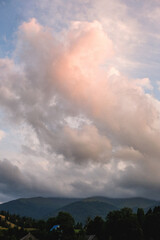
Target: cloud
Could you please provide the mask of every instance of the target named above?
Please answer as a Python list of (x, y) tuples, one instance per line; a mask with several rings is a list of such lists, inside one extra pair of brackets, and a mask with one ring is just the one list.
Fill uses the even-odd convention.
[[(11, 163), (8, 159), (3, 159), (5, 160), (0, 160), (0, 190), (1, 194), (5, 196), (6, 199), (11, 199), (21, 197), (46, 196), (68, 196), (68, 194), (74, 195), (70, 188), (70, 183), (71, 179), (65, 177), (66, 171), (71, 171), (67, 166), (63, 160), (59, 159), (59, 163), (63, 164), (61, 167), (57, 165), (56, 170), (53, 165), (49, 163), (48, 166), (45, 161), (44, 166), (40, 160), (38, 164), (36, 164), (30, 158), (30, 167), (28, 161), (25, 165), (23, 162), (24, 167), (20, 166), (19, 168), (16, 164)], [(63, 176), (59, 182), (59, 173)], [(45, 166), (46, 164), (46, 170)]]
[(60, 149), (59, 153), (63, 154), (68, 159), (73, 160), (78, 163), (85, 162), (88, 160), (91, 160), (96, 162), (100, 161), (105, 162), (111, 157), (112, 153), (112, 147), (110, 142), (106, 137), (99, 134), (97, 129), (93, 126), (89, 125), (90, 126), (84, 126), (82, 129), (74, 130), (68, 127), (65, 127), (64, 131), (64, 135), (61, 139)]
[[(17, 166), (12, 165), (8, 160), (4, 160), (0, 162), (0, 170), (1, 176), (0, 180), (1, 184), (1, 190), (2, 192), (6, 190), (6, 185), (10, 185), (12, 189), (12, 191), (14, 191), (19, 188), (19, 186), (23, 185), (25, 181), (24, 182), (24, 177), (21, 173)], [(8, 189), (7, 190), (8, 192)]]
[[(103, 136), (98, 135), (96, 127), (84, 127), (86, 136), (79, 130), (80, 134), (74, 133), (72, 129), (67, 128), (59, 122), (60, 118), (63, 122), (65, 115), (67, 118), (69, 110), (71, 115), (76, 114), (77, 110), (72, 102), (74, 99), (80, 107), (81, 98), (88, 101), (88, 87), (92, 91), (96, 88), (96, 84), (90, 82), (87, 70), (88, 65), (93, 67), (101, 63), (105, 56), (112, 56), (112, 44), (103, 31), (99, 23), (75, 23), (68, 35), (69, 42), (67, 48), (63, 45), (54, 40), (50, 32), (41, 26), (33, 19), (29, 23), (25, 23), (20, 27), (18, 44), (16, 54), (19, 58), (21, 70), (10, 60), (2, 60), (2, 66), (6, 71), (5, 83), (1, 88), (1, 104), (9, 110), (9, 114), (13, 114), (12, 119), (15, 115), (21, 121), (25, 121), (33, 127), (39, 139), (41, 144), (47, 144), (51, 152), (58, 150), (58, 153), (65, 152), (64, 148), (57, 145), (55, 138), (58, 139), (60, 144), (62, 136), (67, 134), (75, 138), (77, 137), (84, 139), (77, 144), (81, 145), (85, 141), (89, 141), (93, 146), (99, 142), (101, 146), (103, 140), (107, 147), (109, 141)], [(19, 83), (15, 88), (13, 85), (15, 77)], [(88, 44), (92, 42), (94, 52), (90, 49)], [(53, 105), (51, 103), (53, 98), (58, 102)], [(11, 83), (9, 80), (11, 74), (12, 81)], [(87, 139), (87, 134), (92, 136)], [(58, 44), (60, 51), (56, 49)], [(98, 138), (98, 141), (92, 137)], [(38, 45), (37, 38), (40, 43)], [(95, 61), (91, 60), (95, 57)], [(59, 106), (63, 106), (61, 110)], [(91, 159), (95, 158), (93, 155)], [(67, 103), (65, 102), (68, 97)], [(55, 119), (55, 114), (57, 115)]]
[(5, 132), (1, 130), (0, 131), (0, 140), (2, 140), (5, 136)]
[[(29, 171), (30, 167), (25, 163), (26, 169), (22, 167), (19, 168), (7, 160), (1, 161), (2, 177), (2, 189), (9, 189), (17, 184), (18, 188), (17, 192), (23, 192), (23, 187), (27, 191), (46, 194), (46, 193), (63, 195), (68, 193), (72, 195), (86, 193), (93, 184), (97, 186), (96, 192), (91, 189), (94, 194), (109, 191), (115, 196), (113, 189), (117, 191), (117, 195), (122, 193), (131, 196), (136, 194), (135, 185), (139, 182), (143, 189), (146, 189), (146, 184), (152, 182), (156, 187), (159, 180), (158, 174), (160, 151), (159, 135), (160, 136), (159, 101), (149, 94), (149, 90), (153, 90), (149, 78), (142, 78), (130, 79), (124, 75), (113, 66), (113, 60), (116, 56), (115, 45), (105, 31), (101, 23), (97, 21), (89, 22), (74, 21), (68, 30), (56, 34), (50, 29), (39, 24), (34, 18), (28, 22), (24, 22), (19, 28), (17, 35), (17, 44), (13, 59), (0, 59), (0, 105), (10, 123), (17, 126), (27, 125), (24, 135), (32, 140), (22, 144), (23, 157), (32, 163), (31, 169), (39, 169), (35, 175)], [(63, 181), (52, 189), (52, 183), (58, 175), (63, 177)], [(145, 174), (140, 175), (140, 171), (145, 170)], [(44, 173), (43, 181), (39, 180)], [(132, 180), (136, 177), (136, 183)], [(78, 192), (77, 186), (81, 186)], [(82, 115), (84, 120), (80, 121)], [(83, 173), (86, 166), (85, 175)], [(132, 182), (134, 187), (130, 187)], [(149, 173), (153, 176), (148, 177)]]
[(160, 81), (157, 81), (158, 89), (160, 92)]

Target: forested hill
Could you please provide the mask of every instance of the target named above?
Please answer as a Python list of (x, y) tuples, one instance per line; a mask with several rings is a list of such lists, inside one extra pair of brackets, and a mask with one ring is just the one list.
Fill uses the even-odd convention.
[(8, 211), (11, 213), (17, 214), (21, 216), (26, 216), (31, 217), (37, 219), (46, 219), (50, 217), (55, 216), (61, 211), (70, 213), (74, 218), (76, 222), (79, 221), (84, 223), (87, 217), (95, 218), (93, 217), (98, 216), (105, 218), (107, 214), (111, 211), (120, 209), (124, 207), (128, 207), (135, 211), (139, 208), (143, 208), (146, 212), (150, 208), (160, 205), (160, 202), (154, 200), (150, 200), (145, 198), (116, 198), (96, 197), (92, 197), (83, 199), (69, 198), (46, 198), (39, 197), (35, 198), (26, 198), (14, 200), (6, 203), (0, 204), (0, 210)]
[(87, 240), (91, 239), (104, 240), (147, 240), (160, 240), (160, 206), (149, 209), (145, 214), (143, 208), (138, 208), (134, 214), (131, 208), (123, 208), (119, 210), (110, 211), (104, 220), (101, 217), (97, 216), (93, 219), (88, 218), (85, 224), (83, 225), (80, 223), (75, 223), (74, 218), (68, 213), (63, 212), (59, 212), (57, 216), (50, 218), (46, 220), (36, 220), (31, 218), (23, 217), (3, 211), (0, 212), (0, 239), (7, 240), (11, 240), (24, 239), (51, 240), (51, 239), (58, 240)]
[(20, 215), (21, 216), (31, 217), (37, 219), (43, 219), (47, 217), (52, 211), (53, 214), (56, 210), (69, 204), (77, 201), (81, 199), (71, 198), (48, 198), (40, 197), (36, 197), (34, 198), (22, 198), (4, 203), (2, 204), (0, 204), (0, 210), (9, 211), (9, 213), (16, 214)]

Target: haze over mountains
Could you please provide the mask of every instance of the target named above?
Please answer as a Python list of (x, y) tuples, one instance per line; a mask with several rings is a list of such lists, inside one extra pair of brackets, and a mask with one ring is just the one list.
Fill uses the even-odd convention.
[(0, 205), (0, 210), (3, 210), (20, 215), (21, 216), (26, 216), (31, 217), (37, 219), (46, 219), (55, 216), (61, 211), (70, 213), (74, 218), (76, 222), (80, 222), (85, 223), (87, 217), (93, 218), (96, 216), (100, 216), (104, 219), (110, 211), (117, 210), (126, 207), (132, 208), (134, 212), (139, 208), (143, 208), (146, 212), (150, 208), (160, 205), (159, 201), (152, 200), (144, 198), (117, 198), (97, 197), (83, 198), (85, 199), (75, 198), (51, 198), (35, 197), (33, 198), (23, 198), (7, 202)]

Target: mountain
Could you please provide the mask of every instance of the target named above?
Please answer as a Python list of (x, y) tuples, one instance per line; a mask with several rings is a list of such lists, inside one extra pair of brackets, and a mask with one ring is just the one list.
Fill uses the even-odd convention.
[(87, 201), (83, 200), (81, 201), (75, 202), (63, 207), (59, 209), (53, 213), (54, 217), (56, 215), (61, 211), (70, 213), (72, 215), (76, 222), (80, 222), (85, 223), (86, 219), (89, 217), (93, 219), (93, 218), (97, 216), (102, 216), (100, 217), (105, 218), (110, 211), (116, 210), (118, 209), (117, 207), (107, 203), (99, 201)]
[(85, 222), (88, 217), (93, 218), (96, 216), (101, 216), (99, 217), (105, 218), (110, 211), (117, 210), (122, 208), (127, 207), (131, 208), (133, 211), (137, 211), (138, 208), (143, 208), (147, 210), (151, 207), (158, 205), (158, 201), (142, 198), (117, 198), (97, 197), (92, 197), (84, 199), (80, 201), (75, 202), (65, 206), (51, 213), (52, 214), (48, 217), (55, 216), (61, 211), (70, 213), (74, 218), (76, 222), (80, 222), (85, 223)]
[(149, 207), (153, 205), (154, 206), (158, 203), (157, 201), (149, 199), (137, 197), (131, 198), (115, 198), (99, 197), (93, 197), (85, 199), (85, 201), (98, 201), (107, 203), (113, 205), (118, 208), (120, 209), (121, 208), (128, 207), (134, 209), (141, 208), (145, 208)]
[(36, 197), (34, 198), (22, 198), (4, 203), (0, 204), (0, 212), (1, 210), (8, 211), (12, 214), (17, 214), (21, 216), (25, 216), (30, 217), (37, 219), (42, 219), (44, 218), (52, 212), (53, 212), (62, 207), (76, 201), (80, 200), (81, 199), (69, 198), (50, 198)]
[(117, 210), (126, 207), (132, 208), (134, 212), (139, 208), (143, 208), (147, 211), (150, 207), (152, 208), (156, 206), (160, 205), (160, 202), (144, 198), (118, 198), (96, 197), (92, 197), (83, 199), (73, 198), (49, 198), (37, 197), (35, 198), (23, 198), (0, 204), (0, 211), (3, 210), (8, 211), (13, 214), (13, 213), (17, 214), (21, 216), (26, 216), (31, 217), (37, 219), (46, 219), (55, 216), (61, 211), (70, 213), (74, 218), (76, 222), (81, 222), (85, 223), (86, 219), (89, 217), (93, 218), (96, 216), (100, 216), (104, 219), (110, 211)]

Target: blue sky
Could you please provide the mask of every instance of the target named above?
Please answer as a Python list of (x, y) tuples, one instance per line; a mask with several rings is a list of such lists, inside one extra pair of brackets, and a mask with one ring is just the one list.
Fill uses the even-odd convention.
[(160, 179), (158, 170), (160, 166), (160, 148), (159, 144), (160, 130), (160, 67), (160, 50), (159, 46), (160, 36), (160, 4), (158, 0), (133, 1), (117, 0), (109, 1), (83, 0), (79, 1), (37, 0), (9, 0), (0, 2), (0, 202), (20, 197), (43, 196), (68, 196), (83, 197), (97, 195), (103, 195), (111, 197), (126, 197), (139, 196), (160, 199), (159, 192)]

